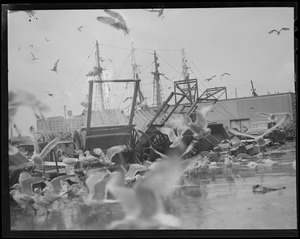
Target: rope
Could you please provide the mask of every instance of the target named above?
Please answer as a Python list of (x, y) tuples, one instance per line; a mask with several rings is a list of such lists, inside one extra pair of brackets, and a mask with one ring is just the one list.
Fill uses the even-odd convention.
[[(88, 56), (86, 60), (83, 64), (74, 80), (73, 81), (70, 87), (64, 95), (64, 96), (52, 117), (54, 117), (58, 111), (61, 106), (67, 95), (70, 91), (74, 85), (77, 79), (83, 68), (87, 62), (91, 55), (95, 47), (95, 44)], [(51, 121), (51, 118), (48, 122), (48, 125)]]

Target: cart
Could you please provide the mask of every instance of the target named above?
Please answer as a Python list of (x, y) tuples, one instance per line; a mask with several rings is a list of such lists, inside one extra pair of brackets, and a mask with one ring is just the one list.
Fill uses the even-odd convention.
[[(109, 148), (118, 145), (125, 145), (126, 149), (124, 153), (120, 154), (118, 158), (114, 157), (114, 162), (118, 164), (121, 163), (129, 164), (134, 163), (141, 163), (140, 160), (142, 157), (142, 148), (140, 144), (140, 139), (138, 131), (135, 128), (133, 122), (134, 112), (136, 105), (137, 94), (139, 90), (139, 86), (140, 80), (128, 79), (130, 80), (97, 80), (89, 81), (89, 93), (88, 106), (86, 120), (86, 127), (83, 127), (79, 130), (75, 130), (73, 134), (73, 140), (76, 150), (91, 151), (95, 148), (100, 148), (105, 154)], [(135, 84), (130, 115), (128, 119), (121, 110), (117, 109), (112, 110), (92, 111), (93, 87), (93, 83), (109, 83), (107, 82), (120, 83), (127, 83), (132, 82)], [(95, 120), (101, 118), (102, 125), (99, 124), (99, 120)]]

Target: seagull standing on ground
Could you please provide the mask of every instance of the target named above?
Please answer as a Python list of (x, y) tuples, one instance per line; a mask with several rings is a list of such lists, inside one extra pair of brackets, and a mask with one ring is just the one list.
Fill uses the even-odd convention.
[(113, 27), (118, 30), (123, 30), (124, 34), (124, 35), (129, 34), (129, 30), (130, 31), (127, 25), (125, 20), (122, 15), (117, 12), (111, 10), (105, 9), (107, 10), (104, 10), (107, 14), (111, 16), (112, 17), (101, 17), (103, 16), (97, 17), (97, 20), (101, 22), (109, 25)]
[(280, 32), (284, 30), (284, 31), (288, 31), (290, 29), (288, 28), (284, 27), (282, 28), (278, 31), (279, 30), (274, 29), (267, 33), (270, 34), (274, 32), (277, 33), (278, 37), (280, 34)]
[(58, 62), (61, 60), (59, 58), (55, 63), (52, 69), (50, 70), (56, 72), (57, 73)]

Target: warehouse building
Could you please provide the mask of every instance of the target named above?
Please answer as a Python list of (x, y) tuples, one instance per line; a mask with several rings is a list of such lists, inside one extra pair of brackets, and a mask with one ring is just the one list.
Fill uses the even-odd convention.
[[(214, 109), (207, 115), (208, 123), (221, 123), (226, 126), (239, 129), (240, 131), (244, 131), (249, 127), (251, 123), (261, 121), (267, 121), (266, 117), (258, 115), (257, 112), (273, 113), (286, 112), (291, 114), (290, 122), (296, 122), (296, 97), (295, 93), (288, 92), (288, 93), (271, 94), (259, 96), (227, 99), (219, 99), (215, 104)], [(72, 133), (75, 129), (79, 129), (86, 125), (86, 116), (82, 115), (73, 116), (66, 119), (61, 116), (48, 118), (47, 120), (37, 120), (37, 129), (41, 132), (64, 132), (68, 131)], [(174, 106), (171, 104), (167, 111), (171, 111)], [(199, 103), (199, 105), (204, 104), (208, 104), (206, 103)], [(175, 113), (179, 111), (176, 109)]]

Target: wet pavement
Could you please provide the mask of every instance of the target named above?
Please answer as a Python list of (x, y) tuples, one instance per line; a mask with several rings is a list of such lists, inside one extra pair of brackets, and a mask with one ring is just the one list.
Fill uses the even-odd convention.
[[(278, 163), (271, 168), (262, 170), (253, 170), (244, 167), (235, 172), (235, 176), (229, 180), (223, 174), (213, 178), (209, 177), (190, 178), (185, 178), (185, 183), (183, 187), (177, 188), (173, 195), (166, 202), (166, 211), (181, 218), (181, 227), (178, 229), (297, 229), (296, 173), (291, 164), (296, 159), (295, 142), (288, 142), (282, 147), (283, 153), (279, 154), (273, 153), (271, 158)], [(56, 202), (48, 215), (39, 210), (36, 216), (33, 211), (29, 209), (24, 212), (18, 209), (15, 203), (11, 203), (11, 230), (105, 230), (110, 223), (115, 220), (120, 220), (124, 216), (121, 206), (117, 203), (110, 203), (97, 208), (92, 209), (84, 204), (78, 199), (74, 199), (66, 203)], [(254, 193), (251, 186), (259, 184), (265, 187), (276, 188), (285, 187), (285, 189), (263, 193)]]

